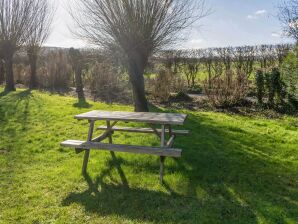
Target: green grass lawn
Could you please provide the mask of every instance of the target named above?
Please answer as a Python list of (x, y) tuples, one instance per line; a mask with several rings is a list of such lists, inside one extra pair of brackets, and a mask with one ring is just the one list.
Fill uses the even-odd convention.
[[(298, 119), (291, 117), (273, 120), (257, 117), (248, 117), (211, 112), (200, 112), (180, 111), (188, 114), (189, 118), (184, 128), (191, 130), (191, 135), (177, 138), (175, 147), (184, 149), (182, 157), (177, 159), (167, 158), (166, 163), (165, 184), (159, 185), (159, 158), (152, 156), (117, 153), (114, 159), (109, 152), (91, 152), (88, 168), (88, 175), (82, 176), (81, 169), (83, 154), (75, 154), (74, 150), (60, 147), (60, 142), (67, 139), (77, 139), (86, 140), (88, 127), (87, 121), (76, 121), (72, 116), (93, 109), (132, 111), (132, 106), (110, 105), (100, 103), (76, 104), (76, 99), (34, 91), (30, 92), (23, 90), (8, 94), (0, 92), (0, 223), (216, 223), (298, 223)], [(140, 134), (116, 133), (114, 141), (118, 143), (158, 145), (158, 139)]]

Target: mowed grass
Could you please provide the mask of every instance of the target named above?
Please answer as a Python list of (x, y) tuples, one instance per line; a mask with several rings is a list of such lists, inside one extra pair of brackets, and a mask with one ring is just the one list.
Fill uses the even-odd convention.
[[(119, 153), (113, 158), (109, 152), (92, 151), (88, 167), (88, 175), (82, 176), (81, 169), (83, 154), (75, 154), (74, 150), (60, 147), (60, 142), (67, 139), (79, 139), (83, 140), (87, 139), (88, 121), (76, 121), (72, 116), (93, 109), (131, 111), (133, 107), (100, 103), (76, 104), (77, 99), (33, 91), (19, 90), (13, 93), (3, 93), (1, 88), (0, 93), (0, 223), (216, 223), (298, 223), (298, 119), (293, 117), (271, 120), (259, 117), (254, 118), (210, 112), (200, 112), (180, 111), (188, 114), (189, 118), (184, 128), (191, 130), (191, 136), (177, 137), (175, 147), (183, 149), (183, 157), (175, 159), (166, 158), (165, 184), (159, 184), (159, 157)], [(159, 145), (157, 137), (139, 134), (115, 133), (114, 142), (132, 144)]]

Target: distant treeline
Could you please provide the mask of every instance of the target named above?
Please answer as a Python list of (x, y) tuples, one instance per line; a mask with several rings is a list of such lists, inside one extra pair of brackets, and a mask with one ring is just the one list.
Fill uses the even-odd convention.
[(207, 71), (211, 72), (212, 70), (218, 75), (222, 74), (223, 70), (228, 70), (235, 69), (243, 71), (247, 74), (251, 74), (254, 68), (257, 67), (263, 69), (267, 69), (273, 66), (280, 66), (282, 63), (286, 55), (293, 49), (295, 45), (291, 44), (279, 44), (277, 45), (270, 45), (248, 46), (235, 47), (213, 48), (202, 49), (186, 50), (170, 50), (162, 52), (154, 58), (154, 62), (162, 62), (168, 66), (177, 69), (176, 66), (180, 66), (182, 64), (187, 64), (191, 67), (195, 66), (199, 66), (201, 64), (205, 65)]
[[(183, 74), (187, 81), (189, 87), (193, 86), (197, 83), (198, 74), (205, 73), (208, 80), (214, 77), (219, 76), (230, 70), (244, 74), (248, 77), (258, 69), (269, 70), (273, 67), (278, 67), (282, 64), (283, 60), (290, 50), (294, 48), (294, 44), (283, 44), (279, 45), (271, 45), (249, 46), (236, 47), (214, 48), (187, 50), (171, 50), (163, 51), (151, 58), (151, 68), (155, 67), (159, 64), (170, 70), (175, 74)], [(44, 88), (59, 89), (74, 86), (74, 78), (71, 59), (69, 55), (69, 49), (59, 48), (52, 48), (44, 47), (41, 52), (41, 56), (38, 61), (37, 66), (37, 76), (39, 88)], [(81, 60), (83, 64), (83, 81), (86, 85), (87, 82), (93, 83), (97, 78), (93, 76), (91, 72), (94, 65), (101, 64), (107, 64), (119, 73), (119, 70), (124, 72), (117, 58), (113, 58), (97, 49), (81, 49)], [(15, 58), (14, 68), (16, 79), (16, 83), (28, 84), (30, 71), (27, 57), (25, 51), (19, 51)], [(4, 81), (3, 70), (0, 62), (0, 82)]]

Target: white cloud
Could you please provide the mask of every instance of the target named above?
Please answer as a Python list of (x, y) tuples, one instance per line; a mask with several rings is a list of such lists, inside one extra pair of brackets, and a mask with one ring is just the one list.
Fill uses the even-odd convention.
[(205, 40), (201, 38), (192, 38), (182, 44), (180, 44), (179, 48), (184, 49), (196, 49), (204, 47)]
[(279, 38), (283, 35), (282, 34), (281, 32), (272, 32), (271, 35), (272, 37)]
[(267, 13), (267, 11), (265, 10), (259, 10), (255, 12), (255, 15), (263, 15)]
[(200, 48), (202, 44), (204, 41), (205, 40), (200, 38), (196, 38), (194, 39), (190, 39), (192, 40), (188, 41), (187, 46), (188, 44), (189, 48)]
[(258, 10), (254, 12), (254, 13), (247, 16), (247, 19), (251, 20), (258, 19), (262, 17), (267, 14), (267, 11), (263, 9), (262, 10)]
[(248, 15), (247, 18), (248, 19), (256, 19), (256, 16), (252, 15)]

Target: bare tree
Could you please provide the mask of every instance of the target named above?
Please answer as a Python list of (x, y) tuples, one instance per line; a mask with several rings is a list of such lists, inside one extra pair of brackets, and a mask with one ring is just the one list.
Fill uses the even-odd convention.
[(53, 18), (53, 13), (54, 11), (50, 4), (48, 0), (35, 0), (38, 2), (36, 5), (35, 19), (32, 24), (32, 31), (29, 36), (26, 42), (27, 52), (28, 57), (30, 66), (30, 73), (31, 73), (30, 77), (29, 88), (33, 89), (37, 87), (37, 76), (36, 72), (37, 68), (37, 61), (40, 50), (42, 45), (46, 40), (48, 37), (50, 33), (50, 29)]
[(70, 60), (72, 65), (72, 69), (74, 73), (75, 77), (76, 91), (77, 92), (79, 101), (85, 101), (85, 98), (83, 88), (82, 74), (83, 66), (83, 57), (80, 51), (76, 49), (72, 48), (70, 48), (69, 52)]
[(288, 54), (290, 52), (291, 46), (292, 45), (286, 44), (278, 44), (280, 45), (276, 45), (275, 50), (276, 56), (278, 61), (278, 65), (280, 68), (285, 58)]
[(203, 62), (207, 72), (208, 76), (208, 85), (210, 89), (211, 87), (212, 71), (212, 67), (213, 61), (215, 57), (214, 56), (214, 49), (210, 48), (206, 49), (205, 49), (203, 53), (204, 57), (203, 55)]
[(3, 59), (5, 63), (6, 71), (6, 82), (5, 91), (15, 91), (13, 69), (13, 56), (20, 46), (24, 44), (32, 32), (33, 24), (36, 19), (36, 14), (38, 8), (39, 0), (1, 0), (0, 3), (0, 48), (3, 52)]
[(293, 38), (297, 41), (298, 41), (298, 0), (286, 0), (288, 1), (284, 1), (279, 7), (279, 19), (282, 24), (284, 31), (286, 35)]
[[(194, 22), (206, 15), (206, 12), (203, 0), (140, 0), (76, 0), (77, 8), (72, 10), (71, 14), (76, 22), (80, 29), (76, 34), (86, 39), (90, 42), (108, 50), (120, 52), (123, 57), (123, 61), (127, 68), (132, 86), (135, 106), (135, 111), (148, 111), (147, 100), (146, 100), (143, 74), (148, 62), (149, 57), (159, 50), (169, 46), (176, 42), (179, 38), (180, 32), (191, 25)], [(82, 10), (78, 11), (79, 7)]]

